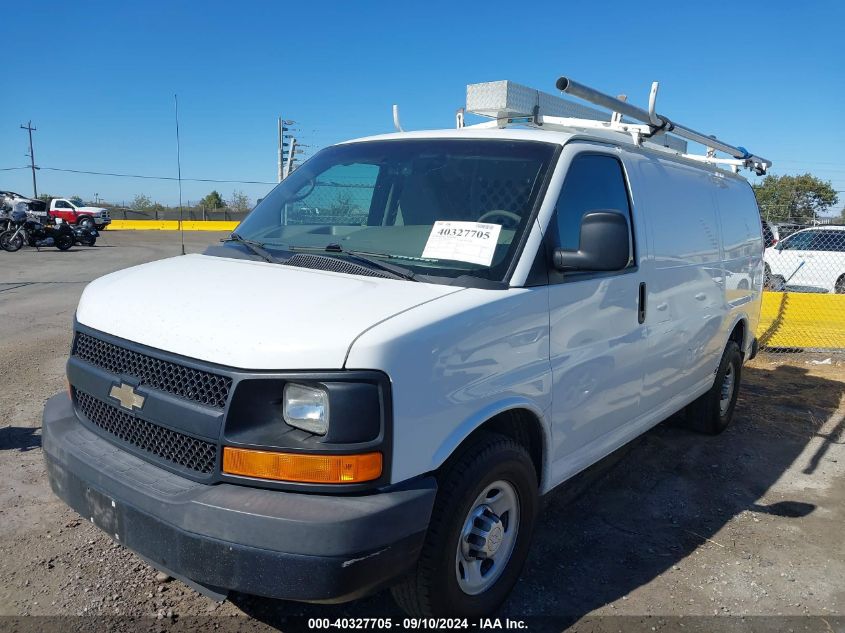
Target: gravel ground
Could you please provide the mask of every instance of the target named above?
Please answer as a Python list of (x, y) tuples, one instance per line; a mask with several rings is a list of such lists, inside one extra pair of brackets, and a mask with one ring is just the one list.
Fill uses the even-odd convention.
[[(602, 615), (651, 616), (774, 615), (843, 617), (845, 603), (845, 354), (761, 356), (746, 367), (734, 425), (718, 438), (701, 437), (684, 429), (679, 418), (668, 421), (546, 499), (528, 565), (501, 616), (564, 616), (578, 628)], [(44, 400), (61, 389), (74, 309), (85, 283), (110, 271), (180, 253), (178, 233), (105, 232), (97, 247), (60, 253), (54, 249), (0, 255), (0, 478), (5, 484), (0, 490), (0, 615), (106, 615), (208, 624), (238, 623), (240, 629), (287, 628), (288, 616), (402, 616), (386, 592), (350, 605), (328, 606), (305, 605), (238, 596), (220, 605), (176, 581), (168, 580), (64, 506), (49, 491), (40, 449), (40, 415)], [(187, 251), (198, 252), (221, 236), (210, 233), (185, 234)]]

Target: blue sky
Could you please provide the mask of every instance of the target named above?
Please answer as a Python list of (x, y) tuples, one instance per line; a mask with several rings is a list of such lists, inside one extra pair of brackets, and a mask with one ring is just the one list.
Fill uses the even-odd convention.
[[(0, 168), (27, 165), (27, 138), (19, 124), (34, 121), (36, 162), (43, 167), (176, 176), (173, 95), (179, 93), (183, 177), (274, 182), (276, 171), (276, 116), (296, 119), (301, 141), (318, 148), (340, 140), (392, 130), (391, 103), (399, 103), (405, 129), (453, 127), (455, 109), (464, 103), (466, 83), (506, 78), (554, 93), (554, 82), (561, 73), (612, 94), (626, 93), (635, 104), (645, 106), (651, 80), (662, 82), (658, 110), (679, 122), (775, 160), (774, 173), (813, 172), (845, 193), (845, 50), (842, 46), (845, 2), (709, 2), (657, 4), (598, 2), (324, 2), (171, 2), (17, 2), (4, 10), (3, 93), (0, 103)], [(165, 203), (174, 203), (179, 195), (175, 182), (39, 171), (39, 192), (128, 202), (139, 192)], [(196, 200), (216, 187), (226, 199), (238, 188), (254, 198), (263, 196), (272, 185), (183, 183), (184, 200)], [(30, 171), (0, 171), (0, 188), (32, 194)]]

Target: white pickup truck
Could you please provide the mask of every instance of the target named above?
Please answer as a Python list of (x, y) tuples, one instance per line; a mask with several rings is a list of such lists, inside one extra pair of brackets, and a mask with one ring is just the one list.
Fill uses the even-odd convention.
[(87, 228), (95, 228), (103, 230), (112, 222), (107, 208), (84, 206), (79, 204), (73, 200), (65, 198), (55, 198), (51, 200), (49, 208), (49, 217), (55, 219), (59, 219), (70, 224), (78, 224)]

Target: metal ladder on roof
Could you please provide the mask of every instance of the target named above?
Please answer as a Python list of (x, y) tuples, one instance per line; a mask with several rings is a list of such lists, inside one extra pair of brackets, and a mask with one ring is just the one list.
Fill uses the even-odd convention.
[[(674, 122), (667, 117), (656, 112), (656, 101), (659, 84), (653, 81), (650, 93), (648, 111), (627, 102), (626, 97), (613, 97), (565, 77), (560, 77), (555, 85), (562, 92), (610, 110), (606, 112), (509, 81), (499, 81), (471, 84), (467, 86), (466, 108), (459, 109), (456, 116), (457, 127), (464, 128), (464, 114), (468, 112), (495, 120), (468, 126), (472, 128), (502, 128), (512, 126), (525, 126), (540, 129), (566, 131), (600, 130), (630, 136), (634, 144), (639, 146), (645, 144), (673, 151), (685, 158), (704, 163), (729, 166), (736, 173), (743, 167), (763, 176), (771, 165), (771, 161), (754, 154), (739, 146), (734, 146)], [(706, 154), (692, 154), (687, 151), (687, 140), (704, 145)], [(716, 157), (716, 151), (728, 154), (729, 158)]]

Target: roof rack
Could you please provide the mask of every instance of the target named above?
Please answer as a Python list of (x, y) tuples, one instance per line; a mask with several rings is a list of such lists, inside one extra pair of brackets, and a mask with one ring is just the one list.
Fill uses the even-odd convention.
[[(518, 125), (555, 130), (604, 130), (629, 135), (636, 145), (648, 144), (673, 150), (686, 158), (702, 162), (729, 166), (737, 173), (742, 166), (762, 176), (771, 165), (771, 161), (750, 153), (742, 147), (729, 145), (713, 136), (708, 136), (673, 122), (668, 118), (655, 112), (655, 106), (659, 83), (653, 82), (650, 94), (648, 111), (629, 104), (624, 96), (613, 97), (561, 76), (555, 84), (561, 91), (608, 109), (610, 113), (598, 110), (509, 81), (497, 81), (467, 85), (466, 111), (496, 120), (469, 127), (503, 127)], [(687, 143), (683, 138), (701, 144), (707, 148), (706, 155), (687, 153)], [(464, 110), (460, 109), (457, 115), (457, 126), (463, 128)], [(716, 151), (728, 154), (732, 158), (716, 158)]]

